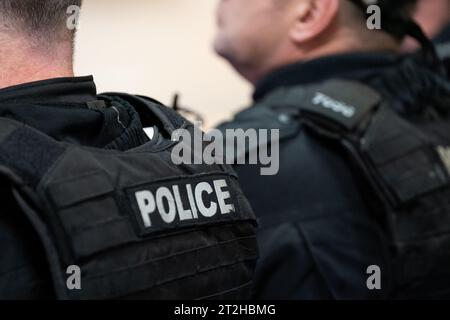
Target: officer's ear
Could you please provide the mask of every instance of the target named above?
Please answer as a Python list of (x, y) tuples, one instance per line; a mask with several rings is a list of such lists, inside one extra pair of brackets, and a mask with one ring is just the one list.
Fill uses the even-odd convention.
[(316, 38), (325, 32), (337, 18), (339, 13), (339, 0), (304, 0), (302, 1), (297, 1), (294, 7), (296, 18), (290, 32), (290, 39), (296, 44), (302, 44)]

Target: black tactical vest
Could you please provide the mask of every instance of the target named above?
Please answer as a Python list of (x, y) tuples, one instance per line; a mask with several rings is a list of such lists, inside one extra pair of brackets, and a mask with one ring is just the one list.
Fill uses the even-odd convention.
[[(430, 101), (441, 101), (441, 105), (428, 105), (423, 113), (401, 114), (395, 111), (394, 102), (385, 99), (371, 87), (357, 82), (341, 80), (333, 80), (322, 84), (279, 89), (259, 103), (268, 111), (267, 119), (298, 119), (305, 130), (323, 139), (324, 143), (340, 146), (363, 186), (364, 193), (376, 219), (383, 227), (387, 238), (391, 244), (394, 270), (390, 273), (396, 290), (391, 295), (398, 298), (437, 296), (450, 297), (450, 271), (450, 91), (440, 97), (430, 97)], [(288, 125), (282, 129), (281, 137), (292, 137), (293, 132)]]
[[(257, 257), (257, 247), (255, 237), (255, 217), (239, 187), (235, 173), (226, 165), (174, 165), (171, 160), (171, 151), (175, 144), (170, 138), (157, 144), (153, 141), (126, 152), (83, 147), (59, 142), (26, 125), (0, 117), (0, 174), (11, 181), (15, 200), (33, 226), (45, 249), (57, 299), (100, 299), (123, 298), (184, 299), (249, 298), (250, 285)], [(138, 97), (122, 96), (131, 102), (141, 114), (144, 122), (146, 117), (158, 122), (168, 136), (179, 127), (192, 130), (192, 126), (170, 110)], [(71, 287), (69, 282), (74, 266), (81, 271), (81, 290)]]

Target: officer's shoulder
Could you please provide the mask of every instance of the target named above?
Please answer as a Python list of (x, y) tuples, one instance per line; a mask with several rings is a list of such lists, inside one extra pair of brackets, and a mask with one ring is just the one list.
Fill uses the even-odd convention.
[(128, 104), (136, 110), (139, 115), (144, 126), (150, 122), (154, 122), (156, 118), (164, 128), (170, 131), (180, 128), (186, 125), (188, 121), (172, 108), (169, 108), (159, 101), (151, 97), (120, 92), (107, 92), (99, 96), (103, 98)]
[(301, 125), (299, 121), (298, 121), (288, 113), (279, 113), (263, 103), (258, 103), (249, 108), (245, 109), (237, 114), (235, 116), (232, 120), (223, 123), (218, 126), (218, 129), (225, 132), (227, 130), (279, 130), (280, 140), (288, 139), (295, 136), (300, 129)]
[(370, 88), (360, 82), (337, 79), (331, 79), (323, 82), (281, 88), (269, 94), (254, 106), (241, 112), (230, 122), (222, 124), (219, 128), (223, 130), (230, 129), (279, 129), (281, 140), (297, 135), (300, 131), (303, 115), (313, 113), (335, 121), (346, 126), (355, 125), (365, 113), (380, 102), (380, 95)]

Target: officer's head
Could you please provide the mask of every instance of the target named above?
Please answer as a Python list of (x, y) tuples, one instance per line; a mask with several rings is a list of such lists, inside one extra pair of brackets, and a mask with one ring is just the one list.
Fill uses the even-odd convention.
[[(330, 54), (349, 51), (375, 51), (398, 50), (401, 40), (401, 35), (383, 30), (369, 30), (367, 26), (367, 19), (366, 10), (368, 5), (378, 1), (350, 0), (221, 0), (218, 9), (218, 33), (215, 40), (215, 49), (217, 53), (225, 58), (246, 78), (252, 82), (256, 82), (268, 72), (280, 66), (298, 61), (302, 61)], [(415, 0), (378, 0), (382, 11), (381, 18), (383, 24), (385, 17), (398, 16), (405, 17), (410, 15), (413, 10)]]
[[(81, 6), (81, 0), (0, 0), (0, 70), (2, 81), (0, 87), (16, 82), (40, 79), (27, 79), (37, 73), (39, 69), (50, 76), (55, 72), (54, 76), (58, 76), (59, 68), (72, 69), (73, 44), (75, 31), (74, 24), (71, 20)], [(9, 79), (14, 77), (24, 79)]]

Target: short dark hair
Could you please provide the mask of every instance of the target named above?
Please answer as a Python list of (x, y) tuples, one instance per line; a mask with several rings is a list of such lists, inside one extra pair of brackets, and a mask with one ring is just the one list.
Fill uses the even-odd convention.
[(74, 30), (70, 30), (67, 26), (67, 21), (68, 17), (67, 10), (71, 5), (81, 6), (82, 0), (0, 0), (0, 22), (9, 29), (16, 30), (19, 32), (23, 32), (41, 41), (51, 42), (56, 39), (60, 39), (65, 36), (73, 38)]

